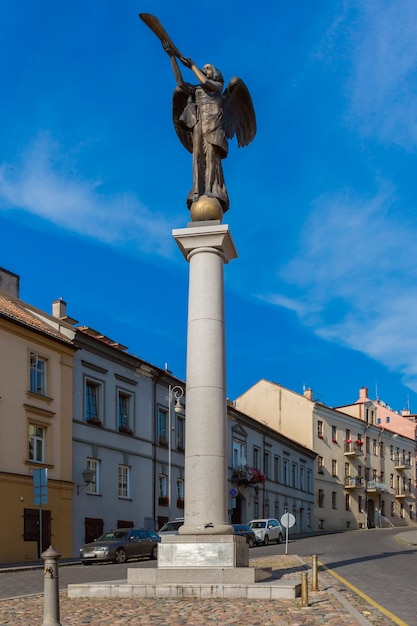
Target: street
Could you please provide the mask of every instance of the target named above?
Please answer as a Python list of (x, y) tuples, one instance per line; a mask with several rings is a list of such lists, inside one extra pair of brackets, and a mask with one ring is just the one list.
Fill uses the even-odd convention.
[[(399, 541), (398, 536), (408, 529), (374, 529), (369, 530), (330, 534), (291, 540), (291, 534), (287, 553), (307, 557), (316, 554), (319, 561), (409, 625), (416, 624), (417, 606), (417, 599), (414, 592), (414, 587), (417, 570), (417, 546), (411, 546)], [(61, 589), (66, 588), (68, 584), (78, 582), (120, 581), (127, 579), (127, 567), (155, 567), (157, 562), (146, 560), (133, 561), (123, 565), (105, 564), (93, 565), (88, 567), (80, 565), (61, 566), (59, 572)], [(43, 569), (7, 572), (0, 573), (0, 599), (43, 593)], [(260, 557), (275, 554), (284, 554), (286, 542), (282, 544), (256, 547), (250, 550), (250, 558)], [(341, 585), (336, 578), (334, 585), (336, 589)]]

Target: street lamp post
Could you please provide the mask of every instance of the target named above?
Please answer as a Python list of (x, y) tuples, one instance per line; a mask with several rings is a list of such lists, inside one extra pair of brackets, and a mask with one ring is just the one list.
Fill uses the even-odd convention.
[(179, 400), (184, 396), (184, 390), (180, 385), (173, 386), (169, 385), (168, 406), (168, 508), (168, 515), (171, 520), (171, 492), (172, 488), (171, 485), (172, 469), (171, 471), (172, 461), (171, 457), (172, 453), (172, 426), (171, 422), (172, 410), (172, 402), (175, 397), (175, 401), (174, 412), (178, 414), (183, 411), (183, 406)]

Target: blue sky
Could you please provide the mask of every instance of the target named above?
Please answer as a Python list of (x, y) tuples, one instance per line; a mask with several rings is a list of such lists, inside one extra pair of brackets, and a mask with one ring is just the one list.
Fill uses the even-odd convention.
[(190, 219), (185, 201), (191, 182), (191, 157), (176, 138), (171, 119), (171, 100), (174, 83), (169, 60), (153, 33), (137, 18), (140, 11), (157, 15), (182, 53), (201, 66), (210, 61), (221, 69), (226, 81), (238, 74), (249, 87), (257, 114), (258, 132), (253, 144), (239, 151), (234, 140), (224, 166), (231, 207), (223, 222), (228, 223), (240, 257), (225, 267), (228, 395), (232, 399), (263, 377), (302, 393), (303, 385), (313, 388), (316, 397), (331, 406), (354, 402), (362, 385), (397, 410), (408, 407), (417, 412), (417, 256), (413, 248), (417, 233), (416, 155), (417, 151), (417, 5), (415, 1), (364, 0), (340, 2), (302, 0), (267, 2), (220, 2), (103, 0), (23, 1), (1, 3), (0, 22), (2, 96), (0, 100), (0, 218), (1, 236), (0, 265), (21, 276), (21, 299), (50, 312), (52, 299), (63, 297), (68, 303), (68, 314), (128, 346), (129, 351), (184, 378), (185, 366), (188, 267), (171, 236), (172, 229), (184, 227)]

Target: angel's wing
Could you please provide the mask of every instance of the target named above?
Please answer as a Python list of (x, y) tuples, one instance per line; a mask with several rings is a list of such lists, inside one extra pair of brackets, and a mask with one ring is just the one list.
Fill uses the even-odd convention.
[(173, 96), (172, 111), (174, 127), (178, 137), (186, 149), (191, 153), (193, 152), (192, 124), (190, 119), (193, 113), (192, 108), (192, 104), (188, 102), (188, 95), (178, 87), (174, 91)]
[(243, 147), (247, 145), (254, 139), (256, 132), (256, 117), (251, 96), (243, 80), (238, 77), (233, 77), (230, 81), (223, 95), (224, 99), (223, 124), (226, 136), (229, 139), (236, 135), (238, 143), (238, 147)]

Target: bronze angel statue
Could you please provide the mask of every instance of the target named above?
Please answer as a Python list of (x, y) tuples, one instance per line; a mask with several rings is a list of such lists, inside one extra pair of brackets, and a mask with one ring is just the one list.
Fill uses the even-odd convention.
[[(192, 155), (193, 184), (187, 198), (187, 205), (193, 215), (192, 209), (200, 199), (216, 199), (220, 205), (222, 214), (229, 209), (229, 200), (223, 173), (222, 160), (228, 155), (228, 140), (236, 136), (239, 147), (244, 147), (254, 139), (256, 132), (256, 119), (252, 100), (244, 81), (237, 77), (232, 78), (224, 91), (224, 80), (220, 71), (213, 64), (207, 64), (200, 70), (191, 59), (181, 55), (157, 19), (149, 14), (139, 14), (161, 40), (164, 50), (168, 53), (177, 85), (173, 95), (173, 121), (176, 132), (183, 145)], [(192, 71), (198, 82), (193, 84), (184, 81), (176, 58)]]

